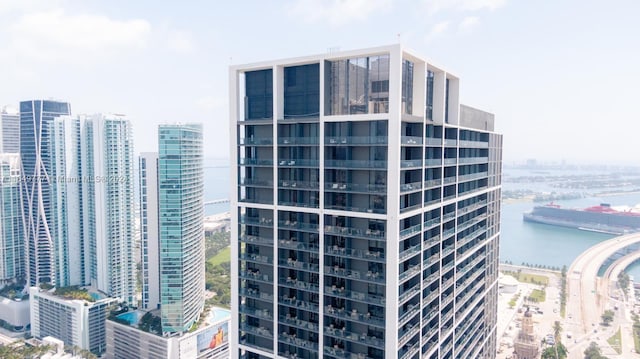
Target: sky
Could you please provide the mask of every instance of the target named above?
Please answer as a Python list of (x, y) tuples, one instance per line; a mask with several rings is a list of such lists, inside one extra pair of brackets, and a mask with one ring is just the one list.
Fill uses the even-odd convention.
[(361, 0), (203, 1), (109, 0), (0, 0), (0, 103), (16, 107), (20, 100), (48, 98), (70, 101), (73, 114), (105, 112), (126, 114), (134, 124), (136, 152), (157, 150), (157, 125), (161, 123), (200, 122), (204, 124), (205, 157), (224, 159), (229, 158), (228, 69), (231, 65), (323, 53), (335, 48), (347, 50), (399, 43), (461, 78), (461, 102), (496, 114), (496, 130), (504, 135), (504, 159), (506, 164), (533, 158), (543, 161), (639, 165), (640, 108), (637, 104), (640, 94), (640, 1), (541, 0)]

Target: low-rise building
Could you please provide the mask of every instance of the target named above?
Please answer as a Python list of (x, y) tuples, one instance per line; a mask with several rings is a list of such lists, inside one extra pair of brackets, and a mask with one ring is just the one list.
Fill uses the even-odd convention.
[[(59, 339), (69, 346), (77, 346), (97, 354), (104, 352), (106, 348), (105, 323), (109, 311), (119, 304), (117, 299), (100, 297), (99, 293), (93, 293), (83, 289), (68, 291), (61, 289), (51, 289), (47, 290), (32, 286), (29, 291), (30, 295), (30, 309), (31, 333), (35, 338), (40, 339), (49, 336)], [(81, 300), (77, 293), (88, 293)]]
[(528, 307), (522, 318), (522, 327), (514, 342), (514, 358), (519, 359), (537, 359), (539, 355), (540, 344), (534, 331), (532, 313)]
[(220, 308), (213, 308), (198, 329), (191, 332), (185, 332), (171, 336), (167, 336), (143, 330), (139, 324), (145, 313), (141, 311), (126, 312), (108, 320), (106, 324), (107, 338), (107, 346), (105, 358), (110, 359), (144, 358), (199, 359), (203, 358), (212, 359), (229, 358), (229, 329), (230, 311)]

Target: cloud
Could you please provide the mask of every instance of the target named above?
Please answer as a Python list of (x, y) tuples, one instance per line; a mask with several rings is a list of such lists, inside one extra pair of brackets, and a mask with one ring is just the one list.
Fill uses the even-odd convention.
[(479, 17), (473, 16), (466, 16), (460, 23), (458, 27), (459, 31), (462, 32), (470, 31), (473, 28), (479, 24)]
[(425, 3), (427, 10), (431, 15), (439, 12), (448, 10), (461, 11), (495, 10), (505, 5), (508, 0), (425, 0)]
[(291, 17), (294, 17), (310, 23), (327, 22), (334, 26), (342, 25), (354, 21), (363, 21), (376, 12), (389, 9), (392, 4), (392, 0), (295, 0), (288, 12)]
[(430, 42), (441, 35), (446, 32), (449, 26), (449, 21), (443, 21), (434, 25), (425, 37), (425, 42)]
[(189, 53), (195, 50), (195, 43), (192, 36), (190, 32), (184, 31), (172, 31), (168, 33), (167, 41), (167, 45), (170, 50), (180, 53)]
[(61, 8), (49, 11), (32, 13), (28, 13), (21, 16), (9, 27), (10, 45), (11, 50), (16, 55), (39, 61), (57, 61), (75, 63), (89, 60), (93, 61), (116, 54), (131, 50), (141, 49), (147, 46), (151, 31), (151, 25), (145, 20), (138, 19), (122, 21), (113, 19), (100, 15), (81, 14), (75, 15), (66, 14)]

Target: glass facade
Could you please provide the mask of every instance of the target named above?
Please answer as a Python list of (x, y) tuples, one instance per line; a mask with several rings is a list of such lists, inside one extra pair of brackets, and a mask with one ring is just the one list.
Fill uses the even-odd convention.
[(204, 231), (202, 134), (202, 125), (160, 125), (159, 130), (158, 185), (160, 256), (160, 293), (162, 328), (163, 333), (186, 332), (197, 320), (204, 306), (204, 273), (205, 269), (204, 258)]
[(309, 65), (286, 67), (284, 70), (284, 115), (285, 119), (292, 118), (319, 117), (319, 99), (320, 85), (319, 64), (311, 64)]
[(389, 97), (389, 55), (384, 55), (355, 58), (345, 60), (329, 61), (324, 65), (329, 79), (325, 82), (328, 89), (328, 94), (325, 106), (325, 115), (342, 115), (376, 113), (387, 113)]
[(26, 275), (24, 249), (25, 248), (20, 195), (20, 167), (18, 154), (2, 154), (0, 157), (0, 173), (2, 180), (0, 183), (0, 285), (12, 283), (25, 279)]
[[(57, 236), (59, 227), (64, 221), (57, 209), (58, 190), (62, 190), (61, 186), (56, 185), (49, 176), (55, 173), (61, 160), (55, 156), (61, 151), (55, 151), (57, 143), (59, 149), (64, 135), (54, 123), (54, 119), (61, 116), (70, 115), (70, 107), (68, 103), (49, 101), (36, 100), (20, 102), (20, 149), (24, 182), (21, 187), (22, 191), (23, 211), (25, 218), (25, 229), (27, 245), (28, 271), (29, 285), (36, 285), (42, 282), (56, 284), (56, 267), (61, 270), (60, 265), (56, 266), (56, 258), (67, 258), (66, 251), (66, 238)], [(59, 130), (56, 137), (56, 126)]]
[(272, 69), (248, 72), (245, 75), (246, 100), (245, 113), (245, 120), (253, 120), (270, 119), (273, 115), (273, 94)]

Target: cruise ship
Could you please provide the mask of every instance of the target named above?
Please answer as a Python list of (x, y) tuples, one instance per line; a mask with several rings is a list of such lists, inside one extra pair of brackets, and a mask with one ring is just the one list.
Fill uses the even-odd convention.
[(551, 203), (546, 205), (534, 207), (532, 211), (523, 214), (523, 221), (540, 223), (578, 229), (588, 231), (606, 233), (618, 235), (640, 231), (640, 212), (633, 209), (615, 209), (611, 205), (606, 203), (582, 209), (563, 208), (555, 204)]

